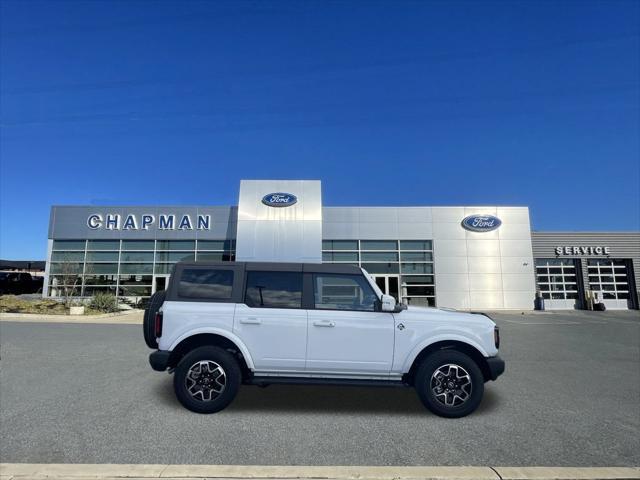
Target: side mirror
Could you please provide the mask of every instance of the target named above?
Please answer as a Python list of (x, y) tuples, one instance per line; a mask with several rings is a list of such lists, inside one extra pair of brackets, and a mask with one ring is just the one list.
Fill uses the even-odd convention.
[(383, 294), (381, 298), (381, 311), (386, 312), (394, 312), (395, 310), (396, 305), (396, 301), (394, 297), (390, 295)]

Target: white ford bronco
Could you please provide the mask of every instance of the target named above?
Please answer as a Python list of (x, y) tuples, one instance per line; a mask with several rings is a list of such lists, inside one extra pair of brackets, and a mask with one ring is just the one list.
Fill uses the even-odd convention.
[(496, 379), (506, 367), (498, 355), (499, 331), (494, 322), (484, 314), (397, 305), (394, 297), (383, 294), (365, 270), (352, 265), (224, 262), (220, 263), (185, 262), (176, 264), (167, 289), (152, 295), (144, 319), (144, 334), (147, 345), (156, 350), (149, 357), (154, 370), (174, 372), (174, 393), (185, 407), (198, 413), (214, 413), (231, 404), (241, 384), (265, 386), (272, 384), (335, 384), (369, 386), (413, 386), (426, 407), (436, 414), (447, 417), (461, 417), (474, 411), (482, 400), (485, 381)]

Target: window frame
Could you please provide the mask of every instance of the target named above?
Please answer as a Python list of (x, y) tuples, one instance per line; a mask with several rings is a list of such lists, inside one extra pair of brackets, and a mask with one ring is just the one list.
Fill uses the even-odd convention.
[[(310, 287), (310, 295), (311, 303), (308, 309), (312, 310), (323, 311), (349, 312), (370, 313), (381, 312), (381, 301), (377, 294), (367, 279), (364, 275), (352, 274), (330, 273), (314, 273), (310, 275), (311, 279), (309, 287)], [(324, 308), (316, 306), (315, 295), (315, 290), (317, 278), (321, 276), (330, 277), (361, 277), (373, 296), (376, 298), (373, 310), (359, 310), (335, 308)]]
[[(305, 279), (305, 275), (302, 271), (292, 270), (259, 269), (252, 269), (248, 270), (245, 270), (244, 275), (242, 293), (242, 298), (241, 302), (249, 308), (258, 309), (276, 309), (299, 310), (306, 310), (307, 306), (305, 300), (305, 290), (306, 284)], [(300, 276), (300, 307), (275, 306), (265, 306), (261, 305), (255, 306), (251, 306), (246, 303), (249, 275), (253, 273), (284, 274), (288, 275), (295, 274)]]
[[(232, 298), (233, 294), (234, 274), (233, 270), (221, 268), (200, 269), (194, 268), (183, 268), (180, 273), (180, 277), (176, 278), (177, 283), (178, 293), (181, 298), (195, 299), (202, 298), (213, 301), (213, 300), (228, 301)], [(215, 297), (204, 295), (193, 295), (185, 294), (185, 290), (189, 289), (182, 286), (182, 281), (186, 271), (192, 272), (196, 272), (196, 276), (201, 270), (214, 275), (223, 275), (229, 272), (231, 276), (229, 284), (230, 291), (228, 296), (220, 297)], [(227, 287), (225, 278), (223, 286)], [(203, 283), (197, 283), (194, 285), (203, 285)]]
[[(216, 265), (176, 264), (170, 277), (169, 284), (167, 288), (167, 301), (203, 302), (208, 303), (242, 303), (242, 294), (244, 278), (244, 274), (243, 269), (238, 266), (232, 264), (226, 265)], [(179, 295), (179, 286), (182, 275), (184, 269), (195, 270), (224, 270), (233, 272), (232, 292), (230, 298), (221, 299), (198, 297), (187, 297)]]

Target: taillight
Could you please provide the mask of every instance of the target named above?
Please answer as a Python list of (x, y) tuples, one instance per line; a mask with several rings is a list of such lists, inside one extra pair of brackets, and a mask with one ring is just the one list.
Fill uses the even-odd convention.
[(162, 336), (162, 332), (163, 318), (162, 312), (157, 312), (155, 316), (154, 331), (155, 337), (158, 338)]
[(495, 346), (498, 350), (500, 346), (500, 337), (499, 328), (500, 327), (496, 326), (494, 328), (494, 338)]

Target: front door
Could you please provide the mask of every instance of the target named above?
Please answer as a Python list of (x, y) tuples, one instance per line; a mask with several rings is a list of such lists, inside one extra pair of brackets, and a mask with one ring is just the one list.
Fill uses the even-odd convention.
[(244, 343), (250, 351), (257, 373), (280, 372), (303, 372), (305, 365), (307, 330), (307, 311), (302, 308), (302, 272), (247, 271), (245, 302), (236, 306), (233, 331)]
[(360, 275), (320, 274), (313, 275), (314, 303), (315, 308), (308, 310), (308, 339), (306, 368), (308, 373), (318, 372), (348, 375), (389, 375), (393, 358), (394, 332), (394, 321), (392, 313), (376, 311), (378, 298), (365, 278)]

